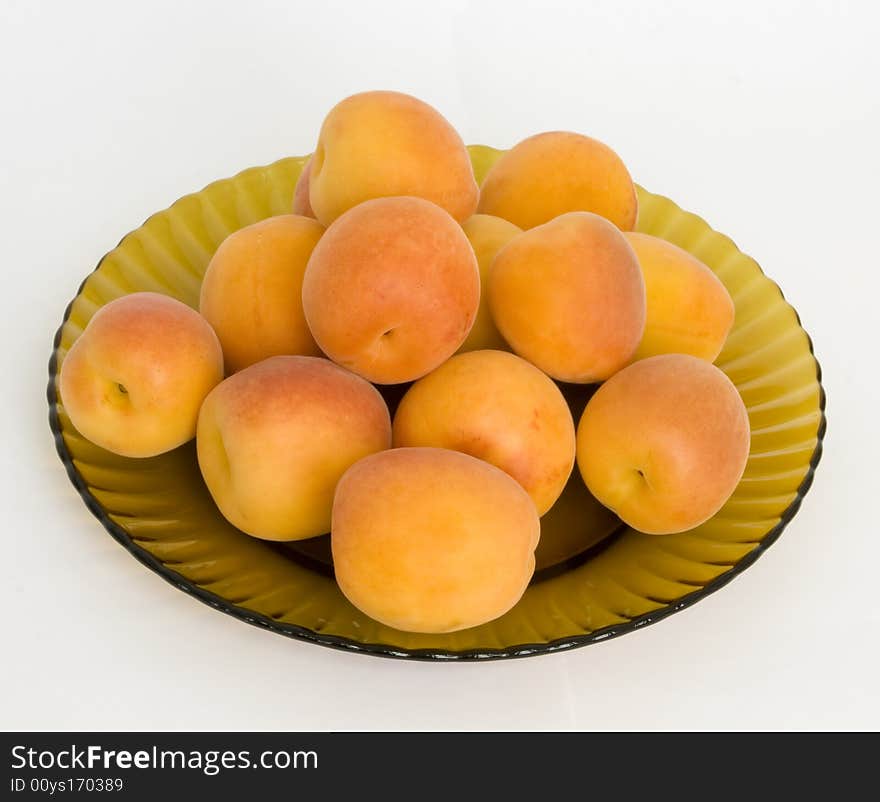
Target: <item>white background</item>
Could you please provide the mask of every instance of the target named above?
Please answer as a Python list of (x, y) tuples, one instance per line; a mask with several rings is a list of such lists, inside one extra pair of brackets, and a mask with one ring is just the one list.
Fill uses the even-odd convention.
[[(0, 659), (0, 727), (7, 729), (614, 729), (877, 728), (880, 724), (880, 531), (878, 520), (878, 197), (880, 125), (878, 18), (875, 2), (727, 2), (417, 3), (325, 2), (3, 2), (0, 11), (0, 214), (2, 233), (2, 522), (3, 655)], [(490, 664), (415, 664), (351, 655), (288, 640), (223, 616), (175, 590), (134, 561), (89, 514), (63, 472), (48, 431), (44, 387), (52, 336), (80, 281), (123, 234), (179, 196), (245, 167), (312, 150), (323, 113), (345, 95), (371, 87), (411, 91), (440, 108), (469, 142), (508, 146), (532, 132), (565, 127), (604, 139), (621, 154), (640, 183), (699, 213), (757, 258), (798, 310), (816, 345), (828, 394), (829, 434), (814, 486), (785, 535), (758, 563), (721, 592), (664, 622), (618, 640), (564, 654)]]

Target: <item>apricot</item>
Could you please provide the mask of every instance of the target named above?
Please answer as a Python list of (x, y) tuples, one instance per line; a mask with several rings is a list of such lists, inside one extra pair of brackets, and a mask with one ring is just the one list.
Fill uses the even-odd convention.
[(751, 441), (748, 414), (737, 390), (725, 374), (709, 362), (691, 355), (667, 354), (643, 359), (621, 370), (599, 388), (588, 403), (577, 430), (577, 462), (584, 481), (593, 495), (635, 530), (650, 534), (667, 534), (692, 529), (707, 520), (719, 510), (734, 491), (744, 471)]
[(519, 484), (498, 468), (463, 453), (437, 448), (400, 448), (369, 456), (352, 466), (340, 480), (333, 505), (331, 543), (336, 579), (344, 595), (361, 611), (380, 622), (400, 630), (430, 633), (450, 632), (482, 624), (503, 614), (519, 600), (533, 575), (535, 550), (539, 537), (539, 520), (531, 499)]
[(356, 460), (390, 446), (390, 416), (381, 395), (368, 382), (325, 359), (305, 356), (276, 356), (250, 366), (223, 381), (206, 398), (198, 418), (197, 441), (198, 462), (206, 484), (221, 513), (236, 527), (255, 537), (277, 541), (299, 540), (329, 532), (333, 494), (339, 478)]
[(137, 292), (111, 301), (95, 313), (62, 362), (59, 385), (62, 403), (74, 427), (87, 439), (104, 449), (126, 457), (149, 457), (174, 449), (194, 437), (199, 409), (204, 398), (223, 377), (223, 358), (220, 344), (212, 328), (197, 312), (174, 298), (151, 292)]
[(484, 460), (503, 470), (519, 482), (532, 498), (540, 516), (549, 509), (561, 493), (572, 470), (575, 453), (575, 427), (567, 404), (559, 389), (544, 373), (514, 354), (492, 350), (481, 350), (456, 355), (412, 386), (401, 401), (393, 422), (393, 446), (430, 446), (456, 450)]
[[(505, 220), (488, 215), (475, 214), (463, 223), (462, 227), (475, 253), (477, 259), (482, 287), (486, 286), (490, 267), (498, 251), (517, 234), (522, 233), (521, 229)], [(465, 341), (459, 349), (460, 352), (488, 349), (510, 350), (494, 323), (488, 305), (487, 293), (482, 293), (476, 319)]]
[(316, 218), (310, 203), (309, 192), (309, 186), (312, 160), (311, 157), (305, 163), (295, 186), (292, 205), (293, 214), (312, 218)]
[(639, 359), (664, 353), (685, 353), (713, 362), (718, 355), (734, 322), (735, 310), (733, 301), (720, 279), (704, 264), (686, 251), (667, 241), (644, 233), (626, 232), (626, 237), (638, 257), (646, 287), (647, 313), (644, 335), (634, 358)]
[(490, 270), (488, 285), (489, 307), (498, 329), (514, 351), (556, 379), (578, 384), (605, 380), (630, 361), (642, 337), (645, 321), (645, 286), (635, 253), (621, 232), (601, 216), (586, 212), (572, 212), (529, 230), (511, 240), (497, 255)]
[(304, 275), (302, 299), (306, 319), (317, 344), (331, 359), (376, 383), (391, 384), (417, 379), (439, 365), (461, 346), (474, 323), (481, 293), (476, 257), (461, 227), (441, 208), (419, 197), (377, 198), (350, 209), (330, 226), (314, 250)]
[(541, 537), (535, 553), (536, 571), (559, 565), (583, 554), (597, 545), (623, 527), (619, 518), (610, 510), (604, 506), (590, 493), (578, 472), (574, 471), (557, 501), (541, 518)]
[(320, 355), (319, 350), (308, 328), (302, 308), (302, 282), (309, 256), (323, 233), (323, 227), (313, 219), (290, 214), (269, 218), (236, 231), (223, 241), (208, 265), (201, 288), (200, 311), (214, 328), (222, 344), (227, 372), (232, 373), (271, 356), (282, 355)]
[(617, 154), (607, 146), (593, 138), (570, 132), (556, 131), (534, 135), (520, 142), (496, 161), (488, 173), (482, 185), (478, 211), (507, 219), (523, 229), (529, 229), (547, 222), (567, 212), (586, 211), (602, 215), (623, 231), (635, 227), (638, 206), (636, 190), (627, 168)]
[(310, 203), (318, 219), (326, 226), (349, 209), (366, 200), (392, 196), (414, 196), (423, 198), (439, 205), (460, 223), (475, 212), (479, 193), (468, 152), (458, 133), (440, 113), (429, 105), (409, 95), (387, 91), (372, 91), (354, 95), (343, 100), (330, 111), (322, 124), (316, 149), (312, 158), (309, 183)]

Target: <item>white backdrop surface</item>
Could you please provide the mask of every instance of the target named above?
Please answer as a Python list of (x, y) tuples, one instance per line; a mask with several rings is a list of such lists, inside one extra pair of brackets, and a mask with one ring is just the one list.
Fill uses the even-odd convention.
[[(59, 729), (763, 729), (876, 728), (880, 725), (880, 634), (878, 476), (877, 231), (880, 123), (878, 11), (872, 2), (569, 2), (308, 2), (5, 2), (0, 10), (0, 218), (3, 222), (2, 413), (0, 417), (4, 619), (0, 727), (12, 730)], [(489, 664), (413, 664), (342, 653), (288, 640), (239, 623), (174, 590), (124, 552), (89, 514), (64, 473), (48, 431), (44, 390), (52, 335), (80, 281), (123, 234), (180, 196), (245, 167), (311, 151), (324, 112), (347, 93), (387, 87), (414, 93), (440, 108), (469, 142), (509, 146), (530, 133), (563, 127), (597, 136), (619, 151), (640, 184), (672, 197), (730, 236), (778, 281), (814, 339), (829, 399), (826, 452), (802, 509), (776, 546), (732, 584), (693, 608), (624, 638), (565, 654)]]

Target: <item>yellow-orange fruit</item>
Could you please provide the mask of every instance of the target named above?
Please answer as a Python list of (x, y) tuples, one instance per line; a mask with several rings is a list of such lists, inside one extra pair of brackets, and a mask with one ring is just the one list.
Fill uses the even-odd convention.
[(313, 537), (329, 531), (333, 493), (340, 477), (356, 460), (390, 446), (390, 417), (380, 393), (366, 381), (325, 359), (302, 356), (277, 356), (248, 367), (223, 381), (205, 399), (198, 421), (197, 448), (199, 465), (207, 486), (220, 511), (233, 525), (253, 536), (269, 540), (286, 541)]
[(594, 496), (634, 529), (651, 534), (667, 534), (695, 528), (716, 513), (733, 493), (743, 473), (749, 453), (750, 432), (747, 412), (735, 386), (722, 371), (707, 361), (689, 355), (667, 354), (640, 360), (622, 370), (602, 385), (588, 403), (577, 430), (577, 461), (583, 479)]
[(339, 481), (333, 507), (331, 542), (336, 579), (343, 593), (358, 608), (376, 620), (401, 630), (431, 633), (451, 632), (481, 624), (501, 616), (520, 599), (534, 572), (534, 552), (539, 536), (539, 520), (529, 495), (509, 475), (487, 463), (456, 451), (432, 448), (405, 448), (386, 451), (359, 461)]
[[(489, 215), (475, 214), (461, 225), (474, 250), (480, 271), (481, 287), (486, 287), (490, 267), (498, 251), (522, 230), (508, 221)], [(483, 291), (475, 322), (467, 338), (458, 351), (463, 352), (485, 349), (510, 350), (494, 323), (488, 304), (488, 295)]]
[(686, 251), (667, 241), (644, 233), (626, 232), (626, 236), (638, 257), (646, 287), (647, 315), (644, 334), (634, 358), (640, 359), (665, 353), (685, 353), (713, 362), (720, 352), (734, 321), (735, 313), (734, 303), (720, 279), (704, 264)]
[(316, 355), (320, 352), (309, 330), (303, 313), (301, 296), (303, 276), (311, 252), (323, 234), (323, 227), (313, 219), (291, 214), (268, 218), (234, 232), (223, 241), (208, 265), (201, 288), (200, 311), (214, 328), (222, 344), (227, 372), (232, 373), (271, 356), (282, 355)]
[(310, 203), (309, 192), (309, 186), (312, 160), (310, 157), (304, 165), (295, 186), (292, 207), (293, 214), (312, 218), (316, 218)]
[(607, 379), (630, 361), (643, 335), (645, 319), (645, 288), (636, 255), (620, 231), (602, 217), (588, 212), (572, 212), (518, 235), (501, 249), (491, 266), (488, 285), (489, 306), (496, 326), (515, 352), (557, 379), (581, 384)]
[(417, 196), (438, 204), (458, 221), (464, 221), (475, 211), (479, 193), (468, 152), (457, 132), (439, 112), (429, 105), (409, 95), (387, 91), (372, 91), (354, 95), (343, 100), (329, 112), (323, 123), (311, 165), (309, 184), (310, 203), (318, 219), (326, 226), (356, 204), (375, 198), (394, 196)]
[(578, 472), (574, 471), (559, 498), (548, 512), (541, 517), (541, 537), (535, 553), (537, 571), (565, 562), (595, 546), (621, 528), (621, 521), (612, 511), (605, 507), (590, 493)]
[(503, 351), (481, 350), (456, 355), (412, 386), (399, 404), (393, 423), (393, 443), (395, 447), (426, 446), (453, 449), (484, 460), (503, 470), (519, 482), (533, 499), (539, 515), (547, 511), (560, 495), (572, 470), (575, 452), (575, 428), (567, 403), (558, 388), (544, 373), (516, 355)]
[(152, 292), (137, 292), (111, 301), (95, 313), (84, 331), (74, 343), (62, 363), (59, 384), (62, 403), (74, 426), (83, 436), (102, 448), (126, 457), (150, 457), (170, 450), (188, 441), (195, 435), (198, 412), (204, 398), (223, 377), (223, 357), (219, 341), (208, 323), (195, 311), (176, 299)]
[(335, 361), (374, 382), (390, 385), (420, 378), (453, 354), (466, 338), (476, 316), (480, 296), (479, 275), (475, 254), (460, 226), (443, 209), (418, 197), (380, 198), (356, 206), (333, 223), (313, 251), (303, 281), (303, 308), (311, 331), (320, 348)]
[(586, 211), (601, 215), (623, 230), (632, 229), (636, 224), (638, 206), (636, 190), (627, 168), (615, 152), (599, 141), (576, 133), (557, 131), (538, 134), (525, 139), (499, 158), (491, 168), (482, 185), (478, 211), (504, 218), (525, 229), (541, 225), (567, 212)]

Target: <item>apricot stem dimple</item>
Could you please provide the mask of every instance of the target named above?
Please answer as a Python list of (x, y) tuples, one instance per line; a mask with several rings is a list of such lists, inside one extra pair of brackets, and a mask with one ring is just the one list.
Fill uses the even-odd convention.
[(228, 477), (231, 477), (231, 464), (221, 430), (217, 429), (217, 440), (218, 454), (220, 462)]
[(104, 402), (112, 407), (116, 409), (122, 410), (130, 408), (131, 402), (131, 398), (127, 388), (123, 383), (110, 379), (103, 387)]

